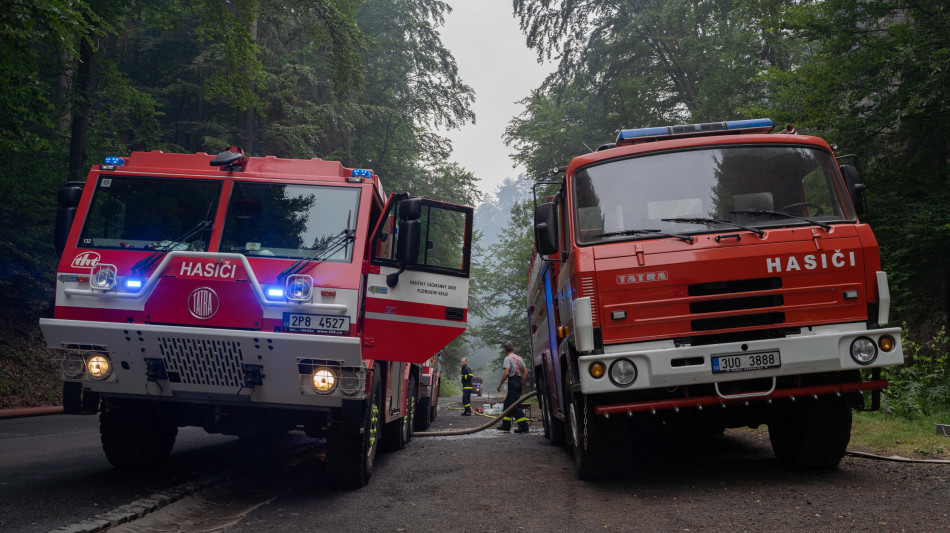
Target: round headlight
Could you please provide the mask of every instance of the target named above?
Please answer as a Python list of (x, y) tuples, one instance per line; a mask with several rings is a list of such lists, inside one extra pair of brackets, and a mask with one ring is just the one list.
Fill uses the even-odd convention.
[(351, 372), (346, 372), (341, 375), (340, 380), (340, 387), (342, 392), (346, 395), (353, 395), (363, 389), (363, 383), (365, 380), (361, 379), (359, 374)]
[(589, 373), (593, 378), (598, 379), (604, 376), (606, 371), (606, 367), (603, 363), (598, 361), (593, 363), (589, 365)]
[(74, 353), (67, 353), (64, 357), (61, 363), (61, 369), (64, 377), (72, 379), (80, 378), (85, 368), (85, 363), (81, 355)]
[(624, 358), (615, 360), (611, 365), (609, 374), (611, 381), (615, 384), (621, 387), (626, 387), (630, 385), (636, 380), (638, 373), (636, 366), (633, 362)]
[(111, 363), (108, 357), (102, 354), (98, 354), (90, 357), (86, 363), (87, 371), (92, 379), (102, 379), (108, 376), (111, 370)]
[(313, 373), (312, 380), (313, 387), (318, 393), (327, 394), (333, 391), (336, 385), (337, 379), (336, 373), (332, 370), (328, 368), (319, 368)]
[(876, 344), (869, 337), (859, 337), (851, 343), (850, 350), (850, 355), (855, 362), (861, 365), (866, 365), (870, 364), (876, 359), (878, 351)]

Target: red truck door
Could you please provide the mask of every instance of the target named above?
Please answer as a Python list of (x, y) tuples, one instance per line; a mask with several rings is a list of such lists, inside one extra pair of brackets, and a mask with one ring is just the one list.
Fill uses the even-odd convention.
[(402, 197), (391, 194), (384, 213), (372, 236), (369, 262), (364, 283), (364, 301), (362, 322), (363, 358), (422, 363), (466, 330), (469, 283), (473, 208), (424, 199), (413, 199), (421, 201), (421, 216), (417, 218), (420, 234), (417, 251), (413, 250), (411, 261), (398, 261), (399, 238), (399, 221), (406, 217), (399, 213)]

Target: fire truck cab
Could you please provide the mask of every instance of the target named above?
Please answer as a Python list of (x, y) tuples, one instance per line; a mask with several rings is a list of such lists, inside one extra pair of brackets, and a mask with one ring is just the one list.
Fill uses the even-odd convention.
[(527, 304), (534, 366), (546, 436), (573, 449), (579, 477), (589, 479), (629, 473), (634, 467), (631, 442), (652, 428), (687, 427), (698, 433), (719, 433), (725, 428), (767, 424), (776, 458), (791, 468), (824, 468), (838, 465), (850, 439), (851, 408), (864, 408), (863, 394), (870, 392), (872, 409), (887, 381), (880, 379), (880, 367), (903, 364), (899, 327), (887, 327), (890, 301), (886, 274), (881, 269), (878, 246), (870, 227), (856, 217), (863, 186), (854, 167), (838, 164), (833, 148), (819, 138), (795, 134), (791, 127), (776, 135), (770, 119), (623, 130), (616, 142), (571, 160), (563, 179), (547, 182), (554, 195), (535, 209), (535, 254), (529, 271)]
[(398, 194), (385, 195), (379, 178), (369, 170), (344, 168), (339, 162), (245, 156), (239, 148), (231, 147), (218, 155), (137, 152), (92, 166), (86, 182), (69, 182), (59, 192), (56, 244), (63, 251), (57, 274), (54, 318), (40, 320), (48, 348), (61, 358), (65, 410), (70, 413), (99, 413), (104, 453), (116, 467), (155, 468), (169, 456), (179, 427), (192, 426), (253, 440), (280, 435), (294, 427), (326, 440), (328, 476), (339, 486), (361, 487), (369, 480), (379, 442), (400, 449), (412, 436), (415, 407), (423, 377), (422, 365), (466, 328), (472, 208)]

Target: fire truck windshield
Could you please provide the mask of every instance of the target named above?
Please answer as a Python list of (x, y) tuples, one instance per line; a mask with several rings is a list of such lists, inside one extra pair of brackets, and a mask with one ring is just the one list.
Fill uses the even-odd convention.
[[(158, 250), (170, 251), (179, 250), (207, 251), (211, 225), (207, 224), (200, 230), (195, 230), (198, 222), (213, 220), (222, 188), (221, 181), (161, 178), (102, 174), (99, 178), (80, 240), (80, 247), (87, 248)], [(177, 242), (178, 237), (187, 242)]]
[[(222, 236), (221, 251), (256, 256), (347, 262), (353, 259), (353, 238), (340, 239), (340, 235), (348, 235), (356, 225), (360, 192), (359, 188), (271, 183), (237, 182), (232, 192)], [(318, 249), (319, 256), (313, 256)]]
[(575, 174), (572, 185), (575, 202), (576, 237), (580, 244), (614, 241), (619, 234), (629, 239), (654, 239), (666, 234), (679, 235), (782, 226), (816, 224), (855, 220), (850, 204), (843, 201), (833, 155), (826, 151), (807, 147), (784, 145), (742, 145), (657, 153), (619, 160), (609, 160), (583, 169)]

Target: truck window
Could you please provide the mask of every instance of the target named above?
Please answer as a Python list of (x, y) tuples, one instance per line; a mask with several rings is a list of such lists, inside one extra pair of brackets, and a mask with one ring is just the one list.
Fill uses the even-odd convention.
[[(424, 199), (420, 220), (421, 230), (420, 244), (415, 264), (406, 266), (411, 270), (419, 270), (467, 277), (470, 269), (470, 258), (466, 244), (471, 240), (471, 220), (472, 214), (470, 208)], [(398, 202), (394, 202), (384, 216), (388, 217), (378, 230), (373, 240), (373, 263), (390, 266), (398, 266), (395, 257), (397, 249), (394, 243), (398, 238), (398, 224), (393, 223), (398, 217)], [(397, 233), (394, 239), (393, 230)]]
[(809, 222), (783, 216), (733, 212), (750, 210), (777, 211), (826, 222), (849, 221), (855, 219), (847, 203), (841, 202), (841, 190), (835, 186), (837, 176), (832, 154), (819, 149), (781, 145), (717, 147), (651, 154), (627, 159), (608, 161), (580, 170), (573, 181), (574, 197), (575, 236), (581, 245), (607, 241), (655, 238), (646, 233), (632, 233), (646, 230), (682, 234), (721, 231), (731, 227), (723, 224), (700, 224), (663, 219), (711, 218), (760, 227), (803, 225)]
[(83, 248), (128, 249), (154, 249), (207, 251), (209, 232), (192, 235), (186, 243), (174, 241), (184, 237), (199, 223), (206, 220), (213, 221), (217, 207), (222, 185), (220, 181), (110, 175), (104, 174), (99, 177), (80, 240), (79, 246)]
[(315, 259), (323, 261), (351, 262), (353, 257), (353, 240), (348, 232), (356, 227), (360, 190), (356, 188), (272, 183), (236, 182), (230, 198), (225, 226), (222, 234), (221, 251), (254, 256), (289, 258), (307, 257), (318, 251)]

